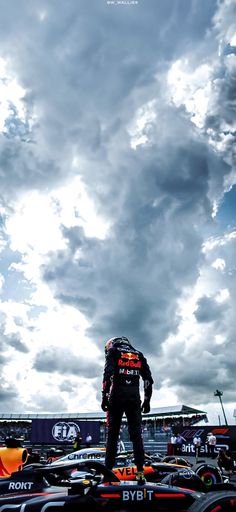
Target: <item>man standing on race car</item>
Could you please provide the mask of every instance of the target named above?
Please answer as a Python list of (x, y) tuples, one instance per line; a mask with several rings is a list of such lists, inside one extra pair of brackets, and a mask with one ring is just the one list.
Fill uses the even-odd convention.
[[(136, 479), (140, 484), (145, 483), (145, 479), (143, 471), (144, 459), (144, 451), (142, 435), (142, 411), (145, 415), (150, 412), (150, 401), (152, 393), (152, 387), (153, 381), (150, 369), (146, 359), (142, 353), (134, 348), (125, 336), (112, 338), (105, 343), (105, 354), (106, 358), (103, 379), (102, 402), (101, 406), (103, 410), (107, 412), (108, 431), (107, 438), (105, 464), (108, 469), (112, 469), (114, 467), (117, 450), (117, 443), (121, 425), (123, 413), (125, 413), (127, 420), (130, 438), (133, 444), (134, 456), (137, 472)], [(144, 400), (141, 406), (139, 386), (140, 375), (144, 382)]]

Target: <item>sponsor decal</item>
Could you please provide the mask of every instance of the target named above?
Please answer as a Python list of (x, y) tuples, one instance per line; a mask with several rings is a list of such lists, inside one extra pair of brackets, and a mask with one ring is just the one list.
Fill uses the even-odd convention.
[(64, 441), (73, 441), (76, 437), (80, 430), (79, 426), (76, 423), (72, 422), (59, 422), (55, 424), (54, 423), (52, 430), (52, 435), (55, 440), (63, 442)]
[(131, 352), (121, 352), (120, 358), (118, 360), (118, 366), (121, 367), (137, 368), (141, 368), (141, 362), (139, 358), (139, 354), (138, 354)]
[(229, 428), (222, 428), (216, 427), (218, 428), (213, 428), (212, 431), (213, 434), (216, 435), (226, 435), (224, 434), (229, 433)]
[(133, 476), (135, 475), (137, 471), (136, 466), (132, 466), (128, 467), (116, 468), (112, 471), (118, 476), (125, 477), (129, 476)]
[(16, 482), (9, 482), (9, 487), (8, 485), (9, 490), (30, 490), (32, 488), (33, 484), (33, 482), (25, 482), (20, 481)]
[(141, 368), (141, 361), (136, 361), (130, 360), (124, 361), (121, 359), (119, 359), (118, 362), (118, 366), (121, 367), (128, 367), (137, 368)]
[(133, 375), (138, 376), (139, 374), (139, 370), (119, 368), (119, 374), (129, 375)]
[(195, 476), (194, 470), (193, 472), (190, 468), (188, 471), (188, 469), (186, 470), (181, 470), (177, 472), (177, 475), (186, 479), (191, 479), (194, 474)]
[[(195, 448), (193, 444), (189, 443), (190, 444), (183, 444), (182, 446), (182, 450), (183, 454), (194, 454), (195, 452)], [(229, 445), (225, 443), (217, 443), (215, 446), (215, 451), (217, 452), (221, 449), (229, 449)], [(207, 452), (207, 447), (206, 445), (202, 445), (200, 448), (200, 454), (206, 454)]]
[(194, 429), (188, 429), (184, 430), (181, 434), (186, 440), (189, 439), (193, 439), (195, 437), (201, 437), (204, 432), (204, 429), (198, 428)]
[(132, 352), (125, 352), (127, 353), (122, 352), (121, 354), (121, 358), (123, 358), (131, 360), (139, 360), (139, 355)]
[[(117, 349), (118, 351), (123, 353), (124, 354), (130, 353), (131, 351), (129, 347), (129, 349), (127, 348), (117, 347)], [(139, 355), (139, 352), (136, 350), (132, 348), (132, 354), (135, 354)]]
[(133, 502), (147, 500), (147, 501), (151, 501), (153, 496), (153, 490), (144, 488), (146, 489), (140, 490), (123, 490), (122, 493), (122, 497), (123, 501), (131, 501)]
[(104, 452), (98, 453), (100, 452), (88, 453), (81, 453), (75, 452), (70, 454), (69, 454), (67, 458), (69, 460), (73, 460), (88, 459), (97, 460), (95, 459), (100, 459), (104, 458)]

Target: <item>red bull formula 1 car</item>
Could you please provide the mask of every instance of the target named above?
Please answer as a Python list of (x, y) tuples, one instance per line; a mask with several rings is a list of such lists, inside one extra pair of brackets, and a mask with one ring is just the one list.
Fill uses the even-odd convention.
[[(53, 465), (32, 464), (24, 467), (21, 471), (15, 472), (8, 478), (1, 478), (0, 483), (0, 512), (44, 512), (51, 509), (55, 512), (61, 510), (67, 512), (81, 512), (103, 510), (109, 512), (147, 511), (166, 512), (231, 512), (236, 510), (236, 489), (233, 484), (218, 484), (217, 492), (208, 492), (201, 479), (189, 468), (183, 468), (172, 474), (175, 482), (171, 481), (167, 482), (163, 481), (159, 483), (148, 482), (144, 485), (139, 485), (134, 481), (122, 481), (112, 472), (106, 469), (100, 461), (86, 460), (75, 461)], [(202, 485), (202, 491), (195, 490), (196, 485), (195, 479), (199, 479)], [(71, 474), (73, 470), (77, 470), (77, 477), (72, 479)], [(182, 481), (183, 485), (176, 485)]]

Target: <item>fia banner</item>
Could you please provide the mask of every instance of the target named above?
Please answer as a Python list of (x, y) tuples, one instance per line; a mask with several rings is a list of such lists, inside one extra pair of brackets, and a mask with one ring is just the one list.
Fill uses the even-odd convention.
[(92, 444), (98, 444), (100, 440), (100, 423), (95, 421), (80, 421), (68, 419), (36, 419), (32, 420), (31, 437), (31, 442), (34, 444), (40, 443), (41, 444), (57, 444), (61, 445), (66, 444), (72, 444), (79, 431), (82, 438), (82, 444), (85, 443), (86, 437), (89, 433), (92, 437)]

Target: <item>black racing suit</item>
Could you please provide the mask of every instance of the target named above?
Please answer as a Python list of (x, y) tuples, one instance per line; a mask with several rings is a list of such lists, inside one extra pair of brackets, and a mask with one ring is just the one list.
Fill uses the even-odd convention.
[(109, 349), (106, 358), (103, 379), (103, 398), (107, 396), (108, 402), (108, 409), (107, 416), (108, 430), (106, 448), (105, 466), (110, 470), (114, 467), (117, 450), (117, 444), (123, 413), (125, 413), (127, 420), (130, 438), (133, 444), (134, 455), (137, 471), (142, 471), (144, 462), (144, 451), (142, 435), (142, 425), (141, 402), (139, 388), (140, 375), (144, 382), (144, 400), (150, 401), (153, 381), (150, 369), (146, 359), (141, 352), (132, 347), (131, 345), (119, 342)]

